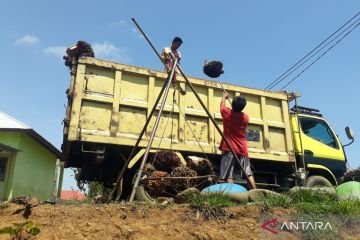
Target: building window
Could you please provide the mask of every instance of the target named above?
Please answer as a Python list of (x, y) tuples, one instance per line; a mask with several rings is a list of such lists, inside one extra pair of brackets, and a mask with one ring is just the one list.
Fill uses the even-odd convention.
[(5, 181), (6, 168), (7, 158), (0, 158), (0, 181)]
[(302, 117), (301, 116), (300, 120), (303, 133), (312, 138), (324, 144), (333, 148), (337, 148), (338, 150), (338, 145), (333, 133), (332, 132), (328, 125), (323, 121), (318, 119)]

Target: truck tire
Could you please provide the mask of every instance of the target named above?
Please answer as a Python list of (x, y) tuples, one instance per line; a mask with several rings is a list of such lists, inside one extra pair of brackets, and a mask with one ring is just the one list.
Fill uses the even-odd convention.
[[(144, 202), (150, 204), (156, 204), (156, 200), (150, 196), (150, 195), (146, 190), (143, 184), (141, 183), (140, 182), (136, 190), (135, 195), (135, 200), (139, 201), (140, 202)], [(135, 176), (133, 177), (132, 186), (135, 183), (138, 172), (137, 173), (133, 175)]]
[(150, 196), (150, 194), (146, 191), (145, 187), (141, 184), (140, 183), (136, 191), (135, 198), (136, 200), (140, 202), (144, 202), (148, 204), (156, 204), (156, 200)]
[(330, 181), (324, 177), (316, 175), (309, 177), (306, 182), (306, 187), (331, 187), (332, 185)]

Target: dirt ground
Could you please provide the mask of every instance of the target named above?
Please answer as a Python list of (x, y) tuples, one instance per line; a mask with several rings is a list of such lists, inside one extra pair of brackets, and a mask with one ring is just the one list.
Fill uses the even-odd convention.
[[(260, 209), (256, 206), (243, 206), (227, 208), (227, 211), (232, 213), (233, 217), (225, 221), (214, 220), (206, 221), (201, 218), (196, 218), (196, 214), (190, 214), (188, 207), (182, 206), (171, 206), (167, 207), (140, 205), (121, 205), (123, 204), (95, 205), (88, 204), (80, 205), (71, 205), (59, 204), (53, 205), (45, 204), (34, 207), (29, 215), (28, 220), (32, 220), (34, 224), (41, 224), (41, 232), (35, 239), (44, 239), (48, 240), (53, 239), (99, 239), (103, 240), (110, 239), (134, 239), (138, 240), (145, 239), (227, 239), (267, 239), (267, 236), (261, 235), (261, 229), (259, 220), (260, 216)], [(5, 208), (0, 209), (0, 228), (11, 226), (12, 223), (21, 223), (27, 220), (23, 217), (23, 212), (18, 212), (25, 206), (14, 204), (10, 204)], [(290, 233), (283, 233), (280, 239), (298, 239), (297, 235)], [(287, 214), (292, 210), (282, 209), (273, 209), (274, 214)], [(0, 240), (5, 239), (9, 239), (9, 235), (0, 235)]]

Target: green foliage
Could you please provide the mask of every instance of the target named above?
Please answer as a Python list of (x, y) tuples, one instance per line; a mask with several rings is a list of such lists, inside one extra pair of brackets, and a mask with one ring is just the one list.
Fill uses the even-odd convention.
[(236, 203), (231, 200), (230, 198), (222, 193), (202, 194), (191, 193), (186, 196), (187, 200), (190, 205), (192, 211), (189, 217), (191, 219), (198, 219), (200, 215), (205, 220), (226, 220), (234, 217), (234, 215), (225, 210), (224, 207), (236, 206)]
[(302, 213), (315, 214), (340, 214), (348, 216), (358, 214), (360, 214), (360, 201), (356, 200), (345, 200), (339, 199), (337, 195), (329, 193), (323, 192), (317, 192), (309, 190), (300, 190), (290, 195), (292, 199), (292, 202), (297, 209)]
[(273, 195), (269, 195), (261, 201), (257, 203), (260, 207), (262, 212), (266, 212), (271, 209), (269, 208), (276, 207), (288, 208), (292, 206), (290, 198), (284, 195), (284, 196)]
[(301, 216), (301, 220), (315, 222), (325, 218), (327, 222), (331, 222), (333, 229), (328, 231), (320, 231), (311, 229), (299, 230), (299, 233), (302, 239), (340, 239), (341, 232), (345, 229), (349, 229), (349, 232), (353, 231), (359, 227), (360, 201), (356, 200), (341, 200), (335, 193), (331, 193), (305, 189), (290, 193), (283, 196), (269, 196), (257, 203), (263, 212), (269, 211), (272, 207), (293, 208), (297, 210), (295, 216), (297, 215)]
[(32, 236), (35, 236), (39, 234), (41, 230), (40, 231), (41, 226), (33, 223), (32, 221), (27, 221), (23, 223), (14, 223), (13, 226), (7, 227), (0, 229), (0, 234), (9, 234), (12, 240), (24, 240), (28, 239)]
[(88, 189), (87, 198), (89, 199), (93, 199), (95, 196), (100, 195), (103, 193), (104, 188), (102, 184), (103, 183), (93, 181), (91, 182), (89, 182), (88, 187), (89, 191)]
[(298, 210), (299, 213), (310, 214), (340, 214), (344, 215), (349, 216), (360, 214), (360, 201), (356, 200), (342, 200), (335, 194), (325, 192), (310, 190), (304, 189), (306, 190), (301, 190), (288, 194), (283, 197), (279, 196), (269, 196), (262, 201), (258, 203), (263, 211), (268, 211), (270, 208), (275, 207), (289, 208), (292, 207)]
[(72, 168), (72, 169), (74, 173), (74, 177), (77, 183), (77, 188), (78, 186), (79, 190), (85, 193), (86, 193), (86, 189), (87, 181), (83, 180), (80, 179), (81, 173), (81, 169), (76, 168)]
[(102, 184), (102, 183), (94, 181), (89, 181), (81, 180), (80, 177), (81, 173), (81, 169), (77, 169), (75, 168), (71, 170), (73, 170), (75, 179), (77, 183), (77, 188), (78, 186), (79, 190), (85, 193), (87, 197), (87, 199), (91, 201), (94, 197), (103, 193), (104, 188)]
[(335, 210), (344, 214), (349, 216), (358, 215), (360, 214), (360, 201), (358, 200), (341, 200), (337, 202)]
[(327, 203), (331, 202), (338, 201), (338, 197), (336, 194), (320, 191), (310, 190), (306, 189), (302, 189), (295, 192), (289, 194), (292, 200), (292, 203), (299, 203), (303, 202), (310, 203)]
[(205, 206), (217, 208), (234, 206), (237, 204), (236, 203), (232, 201), (229, 197), (221, 193), (203, 194), (194, 194), (192, 193), (187, 196), (188, 201), (191, 207), (194, 208), (201, 208)]

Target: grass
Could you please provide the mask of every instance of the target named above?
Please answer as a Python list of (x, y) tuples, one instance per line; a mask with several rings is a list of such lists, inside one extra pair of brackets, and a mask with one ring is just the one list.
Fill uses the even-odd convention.
[(191, 210), (187, 217), (187, 220), (193, 220), (197, 219), (201, 216), (205, 220), (218, 220), (222, 221), (232, 218), (235, 216), (223, 208), (230, 207), (238, 205), (227, 196), (221, 193), (207, 194), (203, 194), (189, 193), (186, 198), (191, 208)]
[(211, 207), (217, 208), (226, 207), (236, 206), (237, 204), (230, 198), (228, 196), (221, 193), (215, 193), (211, 194), (189, 194), (187, 198), (191, 208), (198, 208), (206, 206)]
[(291, 201), (286, 195), (282, 196), (274, 195), (270, 195), (268, 196), (262, 200), (256, 203), (260, 208), (260, 209), (262, 212), (266, 212), (270, 210), (271, 208), (275, 207), (288, 208), (292, 207)]
[(299, 191), (292, 193), (285, 194), (284, 197), (274, 196), (270, 196), (258, 203), (262, 210), (266, 211), (273, 207), (290, 208), (295, 208), (299, 213), (308, 214), (338, 214), (347, 216), (360, 215), (360, 200), (345, 200), (339, 199), (337, 195), (335, 194), (323, 192), (318, 192), (311, 190), (299, 190)]
[(300, 190), (296, 192), (284, 194), (284, 197), (278, 196), (270, 196), (257, 204), (261, 209), (263, 213), (269, 211), (272, 207), (291, 208), (297, 210), (294, 216), (298, 216), (301, 221), (308, 221), (315, 222), (320, 221), (331, 222), (333, 229), (326, 231), (310, 230), (312, 229), (302, 230), (298, 230), (302, 239), (339, 239), (342, 231), (351, 232), (358, 232), (360, 215), (360, 200), (342, 200), (335, 194), (310, 190)]
[[(286, 193), (281, 196), (275, 195), (270, 195), (261, 201), (254, 204), (261, 208), (262, 212), (268, 212), (271, 208), (276, 207), (289, 209), (290, 208), (296, 209), (299, 214), (325, 215), (327, 214), (338, 215), (342, 215), (346, 217), (360, 216), (360, 201), (355, 199), (347, 200), (340, 199), (336, 194), (305, 189), (290, 193)], [(190, 207), (194, 209), (209, 208), (221, 208), (242, 205), (243, 203), (236, 202), (227, 196), (219, 193), (205, 195), (201, 194), (191, 194), (187, 197)]]

